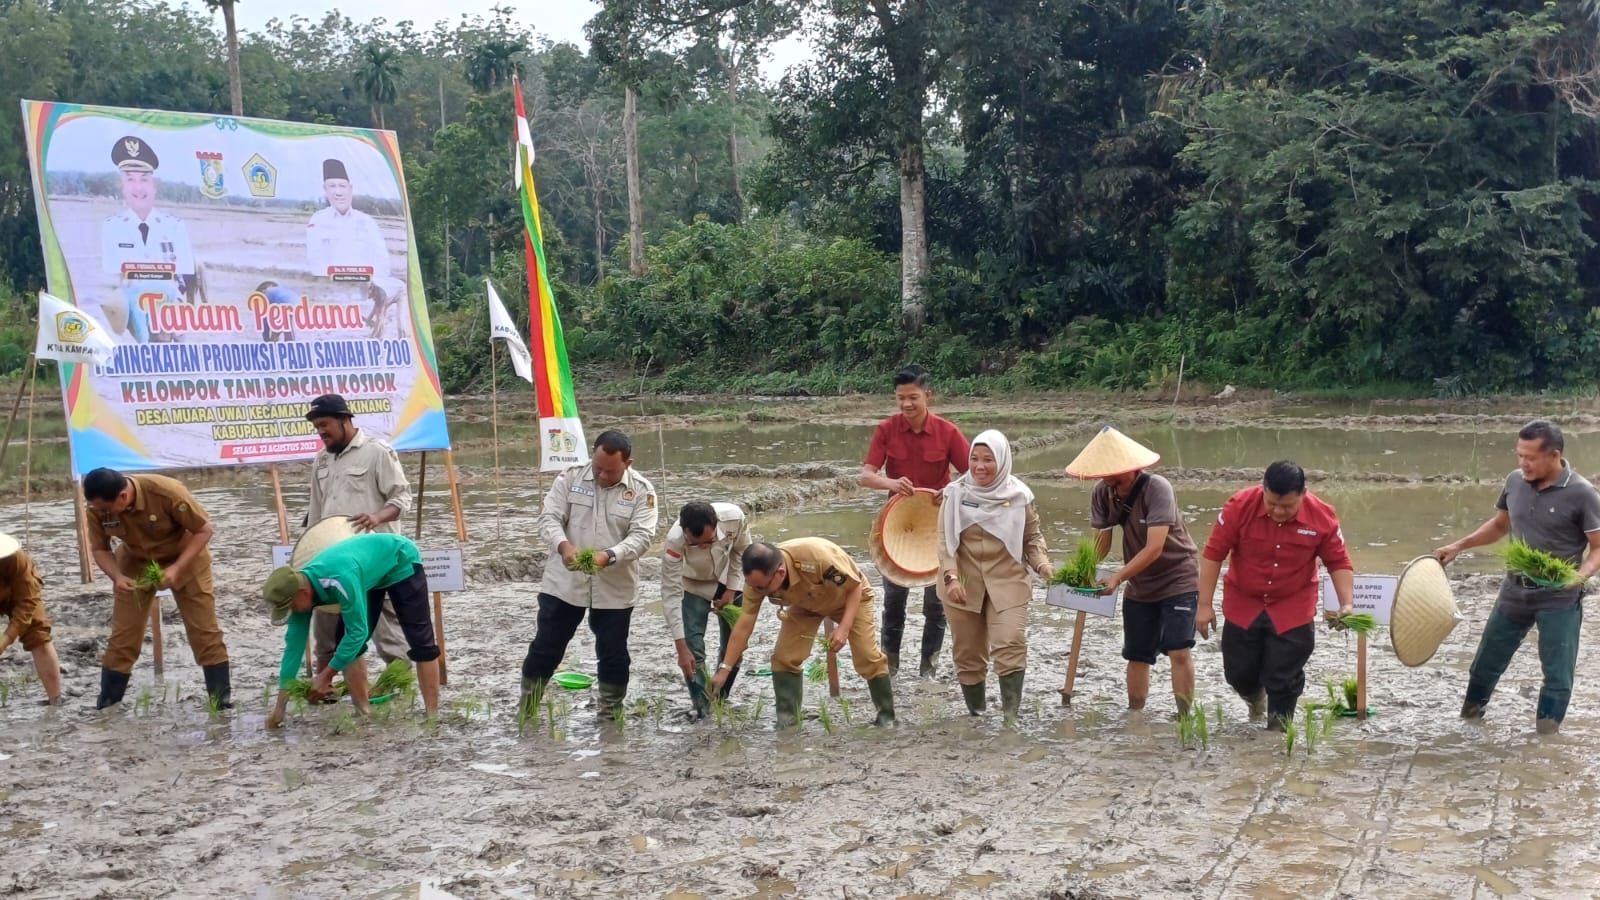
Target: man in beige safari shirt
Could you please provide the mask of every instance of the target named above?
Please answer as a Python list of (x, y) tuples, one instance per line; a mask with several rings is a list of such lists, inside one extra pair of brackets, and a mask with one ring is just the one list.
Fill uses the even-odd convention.
[[(395, 451), (384, 441), (366, 436), (353, 423), (353, 415), (345, 398), (335, 393), (314, 398), (306, 416), (325, 446), (312, 463), (308, 508), (305, 523), (308, 527), (330, 516), (349, 515), (358, 532), (399, 533), (398, 518), (411, 508), (412, 493)], [(407, 659), (408, 647), (390, 600), (385, 598), (379, 620), (373, 628), (373, 640), (383, 660)], [(341, 615), (317, 609), (313, 614), (313, 650), (317, 671), (325, 668), (333, 657), (340, 638)]]
[[(613, 715), (625, 697), (629, 674), (628, 632), (638, 588), (637, 562), (653, 544), (659, 517), (658, 498), (651, 482), (631, 467), (631, 441), (625, 433), (613, 430), (602, 433), (595, 441), (590, 464), (572, 467), (558, 475), (545, 498), (539, 521), (540, 536), (554, 553), (545, 568), (540, 592), (537, 627), (522, 668), (522, 708), (539, 703), (546, 684), (564, 657), (568, 644), (586, 615), (595, 638), (601, 715)], [(593, 572), (580, 571), (580, 551), (593, 552)]]
[[(742, 509), (734, 503), (695, 501), (685, 504), (663, 542), (663, 555), (661, 599), (669, 635), (674, 642), (679, 667), (685, 677), (697, 720), (711, 712), (707, 683), (705, 640), (708, 618), (717, 618), (720, 635), (718, 663), (723, 661), (732, 627), (724, 616), (726, 607), (741, 608), (744, 581), (741, 567), (742, 553), (752, 543), (747, 517)], [(726, 699), (737, 674), (736, 666), (721, 690), (721, 699)]]

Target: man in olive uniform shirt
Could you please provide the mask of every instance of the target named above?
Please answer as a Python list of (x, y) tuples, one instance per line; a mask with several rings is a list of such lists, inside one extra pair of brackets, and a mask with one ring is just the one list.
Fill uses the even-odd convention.
[(896, 723), (888, 659), (876, 640), (872, 591), (854, 560), (839, 546), (822, 538), (801, 538), (774, 545), (765, 541), (751, 544), (743, 553), (742, 568), (745, 578), (745, 610), (730, 637), (724, 660), (712, 680), (719, 691), (746, 650), (764, 599), (770, 599), (785, 609), (771, 662), (778, 728), (787, 728), (799, 725), (803, 690), (802, 668), (813, 649), (815, 635), (824, 618), (837, 622), (829, 647), (835, 653), (848, 643), (854, 667), (865, 681), (878, 713), (874, 723), (881, 727)]
[(101, 242), (101, 270), (116, 281), (116, 290), (112, 298), (101, 305), (101, 314), (113, 335), (129, 334), (139, 344), (152, 339), (149, 310), (141, 306), (140, 299), (150, 294), (163, 302), (177, 302), (184, 294), (187, 280), (196, 278), (195, 258), (186, 224), (177, 217), (155, 208), (159, 160), (154, 150), (140, 138), (127, 135), (112, 144), (111, 159), (118, 170), (125, 209), (103, 220)]
[[(83, 491), (89, 507), (88, 524), (90, 544), (96, 564), (114, 583), (112, 631), (102, 662), (101, 686), (97, 709), (121, 702), (142, 647), (146, 623), (150, 619), (149, 593), (136, 591), (136, 582), (152, 560), (164, 568), (158, 590), (171, 589), (196, 660), (203, 668), (207, 693), (223, 707), (231, 707), (231, 688), (228, 652), (215, 613), (214, 586), (208, 545), (214, 533), (205, 511), (180, 481), (154, 474), (128, 475), (101, 467), (84, 476)], [(114, 552), (111, 539), (120, 541)]]
[[(559, 473), (545, 498), (539, 521), (540, 535), (552, 551), (541, 580), (536, 631), (522, 666), (522, 709), (538, 703), (579, 624), (587, 617), (594, 638), (601, 715), (612, 715), (623, 702), (630, 676), (629, 629), (638, 591), (637, 562), (654, 542), (659, 516), (658, 499), (651, 482), (631, 467), (631, 440), (616, 430), (604, 432), (595, 440), (591, 462)], [(592, 574), (578, 571), (578, 553), (592, 550), (596, 571)]]
[(52, 705), (60, 703), (61, 691), (60, 669), (52, 638), (52, 626), (42, 602), (41, 583), (30, 555), (10, 536), (0, 532), (0, 615), (6, 618), (7, 626), (0, 638), (0, 655), (14, 643), (20, 641), (24, 650), (32, 654), (36, 671), (46, 694), (46, 703)]

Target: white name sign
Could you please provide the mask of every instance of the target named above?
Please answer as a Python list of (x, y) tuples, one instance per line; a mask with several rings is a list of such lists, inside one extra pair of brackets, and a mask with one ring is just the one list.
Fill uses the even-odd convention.
[(1090, 595), (1081, 593), (1066, 585), (1049, 585), (1045, 599), (1047, 604), (1055, 607), (1083, 612), (1104, 617), (1115, 617), (1117, 604), (1122, 592), (1121, 588), (1112, 594), (1104, 595)]
[[(431, 550), (419, 548), (422, 562), (426, 572), (429, 589), (435, 592), (459, 592), (465, 589), (462, 551), (456, 548)], [(288, 565), (292, 554), (292, 545), (274, 545), (272, 549), (273, 566), (278, 567)]]
[[(1353, 603), (1355, 612), (1371, 614), (1379, 625), (1390, 626), (1393, 604), (1398, 580), (1398, 576), (1355, 575), (1354, 580)], [(1321, 583), (1324, 609), (1330, 612), (1338, 612), (1339, 602), (1330, 577), (1323, 576)]]

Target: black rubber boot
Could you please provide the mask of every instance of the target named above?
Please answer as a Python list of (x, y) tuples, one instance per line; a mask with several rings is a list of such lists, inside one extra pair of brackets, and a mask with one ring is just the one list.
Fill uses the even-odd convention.
[(96, 704), (96, 709), (103, 709), (121, 702), (127, 687), (131, 678), (130, 674), (117, 672), (102, 667), (100, 692)]
[(704, 681), (702, 676), (698, 674), (691, 676), (685, 676), (685, 683), (690, 695), (693, 710), (690, 717), (697, 721), (705, 719), (711, 713), (711, 705), (706, 683)]
[(1022, 698), (1025, 671), (1019, 671), (998, 677), (1002, 701), (1002, 712), (1005, 723), (1014, 724), (1017, 719)]
[(774, 672), (771, 679), (775, 698), (776, 718), (776, 728), (781, 731), (799, 727), (801, 705), (803, 698), (803, 678), (802, 673)]
[(623, 707), (627, 690), (627, 683), (616, 684), (601, 682), (598, 686), (599, 703), (597, 709), (598, 715), (608, 718), (615, 718)]
[(226, 662), (202, 667), (208, 696), (214, 698), (218, 709), (230, 709), (234, 707), (231, 701), (231, 687), (230, 664)]
[(896, 721), (892, 684), (891, 679), (887, 676), (881, 676), (868, 682), (868, 687), (871, 698), (878, 712), (873, 725), (879, 727), (895, 727)]
[(983, 682), (973, 685), (961, 684), (961, 692), (971, 716), (978, 716), (986, 710), (986, 688)]
[(936, 674), (936, 657), (932, 656), (922, 657), (922, 659), (919, 671), (919, 676), (923, 678), (933, 678)]

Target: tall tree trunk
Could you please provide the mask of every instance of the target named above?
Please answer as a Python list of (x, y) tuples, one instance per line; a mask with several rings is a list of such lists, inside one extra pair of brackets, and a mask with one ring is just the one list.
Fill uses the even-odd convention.
[(240, 63), (238, 38), (236, 25), (234, 0), (223, 0), (222, 9), (225, 25), (228, 70), (230, 82), (231, 106), (232, 116), (243, 116), (242, 89), (242, 77)]
[(604, 279), (605, 253), (603, 189), (596, 162), (592, 158), (595, 149), (591, 145), (589, 152), (591, 156), (585, 167), (593, 226), (593, 235), (596, 275), (595, 280), (597, 284)]
[(901, 155), (902, 278), (902, 322), (914, 333), (920, 330), (925, 320), (926, 295), (929, 266), (925, 217), (924, 148), (921, 136), (906, 139)]
[(637, 113), (637, 94), (634, 86), (630, 84), (625, 87), (624, 127), (630, 228), (629, 272), (638, 277), (644, 273), (644, 238)]
[(729, 51), (723, 54), (723, 64), (729, 76), (726, 87), (729, 117), (728, 145), (735, 209), (734, 208), (735, 221), (743, 222), (745, 204), (740, 167), (741, 163), (738, 143), (736, 118), (738, 107), (737, 93), (739, 81), (739, 73), (734, 61), (733, 53)]

